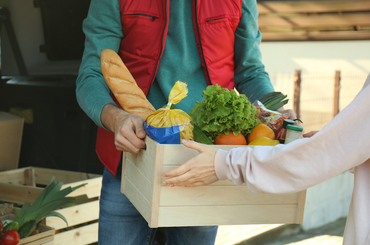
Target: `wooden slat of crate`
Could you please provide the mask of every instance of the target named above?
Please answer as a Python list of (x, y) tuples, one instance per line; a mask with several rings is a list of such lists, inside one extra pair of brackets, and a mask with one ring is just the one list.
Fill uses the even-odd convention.
[[(56, 170), (40, 168), (27, 167), (21, 169), (5, 171), (0, 174), (0, 188), (1, 200), (21, 204), (25, 202), (32, 204), (41, 193), (43, 188), (28, 186), (22, 186), (28, 183), (34, 183), (41, 185), (47, 185), (50, 181), (51, 177), (54, 176), (56, 181), (60, 181), (64, 183), (62, 189), (69, 187), (74, 187), (87, 182), (87, 185), (76, 190), (68, 196), (76, 196), (85, 195), (90, 198), (98, 197), (100, 196), (102, 176), (100, 175), (78, 173), (70, 171)], [(35, 177), (31, 177), (36, 181), (26, 179), (26, 176), (29, 176), (30, 170), (34, 172)], [(74, 182), (65, 182), (67, 181), (76, 181)], [(16, 185), (8, 183), (17, 183)], [(16, 178), (19, 178), (18, 182)], [(23, 185), (18, 185), (20, 183)]]
[(141, 194), (143, 194), (144, 198), (149, 201), (152, 199), (153, 191), (152, 187), (153, 183), (153, 174), (152, 174), (151, 178), (143, 173), (130, 161), (128, 161), (126, 167), (126, 172), (127, 176), (131, 176), (127, 178), (132, 182), (133, 178), (139, 178), (142, 180), (141, 181), (136, 183), (136, 188), (140, 190)]
[(126, 179), (125, 184), (124, 192), (125, 194), (131, 202), (136, 208), (144, 218), (146, 220), (150, 220), (151, 218), (151, 199), (147, 200), (140, 191), (135, 186), (130, 180), (131, 179)]
[(38, 229), (43, 230), (41, 231), (43, 232), (38, 234), (43, 234), (43, 237), (41, 238), (37, 238), (36, 235), (34, 235), (21, 239), (18, 244), (19, 245), (25, 244), (26, 245), (35, 245), (44, 244), (46, 243), (54, 240), (55, 229), (52, 228), (44, 225), (40, 223)]
[[(147, 221), (150, 227), (166, 226), (227, 225), (266, 223), (302, 223), (306, 191), (302, 191), (298, 193), (280, 195), (272, 194), (256, 194), (249, 192), (246, 186), (236, 186), (229, 181), (220, 181), (210, 186), (191, 188), (162, 186), (163, 180), (162, 173), (179, 166), (199, 153), (180, 145), (161, 145), (146, 137), (147, 150), (135, 156), (127, 153), (123, 163), (123, 169), (122, 190)], [(216, 148), (231, 149), (236, 146), (213, 146)], [(238, 214), (243, 210), (249, 210), (242, 215)], [(153, 189), (148, 189), (149, 185)], [(151, 172), (146, 170), (150, 168)]]
[(26, 180), (25, 173), (24, 169), (15, 169), (15, 170), (0, 172), (0, 178), (2, 182), (16, 185), (16, 184), (20, 185), (24, 185), (26, 184)]
[[(125, 154), (129, 160), (123, 162), (125, 171), (124, 176), (128, 177), (123, 179), (121, 189), (126, 195), (132, 203), (146, 220), (150, 220), (156, 223), (158, 222), (159, 201), (160, 195), (160, 183), (162, 179), (161, 176), (162, 171), (160, 162), (163, 162), (163, 156), (160, 154), (156, 154), (156, 149), (162, 149), (160, 145), (155, 149), (154, 147), (147, 147), (144, 154), (135, 155), (129, 154)], [(144, 161), (147, 164), (137, 164)], [(156, 157), (156, 160), (152, 159)]]
[(54, 242), (52, 241), (48, 242), (47, 242), (42, 245), (54, 245)]
[[(0, 182), (0, 198), (2, 201), (9, 202), (13, 202), (21, 205), (25, 202), (32, 204), (37, 198), (41, 193), (43, 190), (43, 188), (29, 186), (17, 185), (5, 183)], [(3, 180), (1, 179), (0, 179), (1, 182)]]
[(83, 180), (76, 182), (65, 184), (62, 186), (62, 190), (63, 189), (70, 186), (71, 187), (73, 187), (86, 183), (88, 184), (74, 191), (69, 195), (67, 196), (74, 196), (85, 195), (90, 198), (92, 198), (100, 196), (102, 182), (102, 178), (100, 177), (92, 179), (84, 180)]
[(50, 182), (51, 176), (54, 176), (57, 181), (60, 181), (66, 184), (67, 183), (71, 183), (76, 182), (87, 179), (91, 179), (99, 177), (101, 177), (101, 175), (71, 171), (61, 170), (50, 169), (37, 167), (29, 167), (35, 169), (35, 171), (36, 183), (42, 185), (46, 185)]
[(73, 229), (69, 231), (65, 231), (61, 233), (57, 233), (54, 237), (54, 245), (75, 245), (90, 244), (98, 241), (98, 222), (96, 222), (85, 226)]
[[(68, 226), (73, 226), (91, 221), (96, 220), (99, 218), (99, 200), (89, 202), (57, 210), (57, 212), (68, 218), (67, 220), (68, 222)], [(56, 217), (47, 217), (45, 223), (48, 226), (53, 227), (57, 230), (62, 229), (67, 227), (66, 223), (61, 219)]]
[(289, 204), (297, 204), (299, 196), (298, 195), (284, 194), (275, 195), (269, 194), (255, 194), (250, 192), (246, 186), (237, 186), (205, 186), (193, 188), (181, 187), (177, 187), (175, 188), (166, 186), (161, 188), (161, 207), (170, 206), (211, 206), (215, 203), (219, 205), (269, 205), (280, 204), (284, 205)]
[[(211, 206), (189, 206), (167, 207), (160, 207), (159, 212), (159, 220), (158, 225), (159, 227), (186, 226), (197, 226), (220, 225), (244, 224), (247, 219), (248, 224), (275, 224), (292, 223), (296, 218), (296, 205), (247, 205), (225, 206), (217, 206), (213, 205)], [(181, 219), (181, 225), (176, 221)]]
[(350, 1), (346, 0), (347, 1), (298, 1), (276, 2), (272, 1), (270, 2), (266, 1), (257, 3), (257, 7), (261, 15), (265, 14), (278, 13), (317, 13), (340, 12), (346, 12), (365, 11), (370, 10), (370, 1), (366, 0), (354, 0)]

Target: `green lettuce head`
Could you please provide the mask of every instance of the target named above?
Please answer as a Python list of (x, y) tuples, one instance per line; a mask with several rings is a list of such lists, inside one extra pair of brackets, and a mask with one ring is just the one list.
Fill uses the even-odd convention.
[(247, 97), (243, 94), (238, 95), (234, 89), (230, 91), (218, 85), (209, 85), (203, 92), (204, 102), (196, 102), (195, 107), (191, 108), (190, 114), (193, 123), (200, 127), (203, 132), (213, 141), (215, 137), (223, 133), (227, 134), (232, 131), (236, 135), (240, 133), (246, 136), (257, 125), (261, 123), (258, 119), (255, 119), (256, 107), (251, 105), (251, 104)]

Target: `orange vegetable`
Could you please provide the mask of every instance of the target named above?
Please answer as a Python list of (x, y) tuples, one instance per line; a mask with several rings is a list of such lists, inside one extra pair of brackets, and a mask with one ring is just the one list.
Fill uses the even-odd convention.
[(224, 133), (220, 135), (215, 137), (214, 144), (219, 145), (247, 145), (247, 142), (245, 137), (240, 133), (236, 136), (232, 133), (234, 132), (229, 132), (228, 136)]

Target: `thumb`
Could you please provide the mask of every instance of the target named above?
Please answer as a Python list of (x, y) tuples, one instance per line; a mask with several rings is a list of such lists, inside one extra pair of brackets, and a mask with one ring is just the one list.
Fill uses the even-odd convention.
[(134, 120), (133, 124), (135, 132), (138, 138), (143, 138), (147, 135), (146, 134), (143, 124), (142, 120)]
[(199, 152), (203, 152), (204, 150), (204, 145), (194, 141), (190, 140), (184, 140), (186, 139), (182, 140), (182, 144), (188, 148), (196, 150)]

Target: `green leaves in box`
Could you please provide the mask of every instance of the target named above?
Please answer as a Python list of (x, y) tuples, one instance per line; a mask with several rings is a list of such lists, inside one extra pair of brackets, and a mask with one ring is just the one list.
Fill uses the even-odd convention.
[(68, 224), (67, 221), (63, 215), (59, 213), (54, 211), (68, 204), (75, 203), (77, 198), (73, 197), (65, 197), (75, 190), (87, 184), (82, 184), (78, 186), (74, 187), (68, 187), (62, 190), (61, 189), (63, 183), (55, 180), (54, 176), (49, 183), (38, 197), (35, 202), (31, 205), (25, 202), (20, 211), (16, 216), (15, 221), (19, 223), (19, 226), (21, 226), (25, 223), (31, 220), (35, 220), (37, 224), (42, 220), (47, 217), (51, 216), (55, 216), (60, 218)]
[(195, 106), (191, 109), (190, 114), (193, 123), (199, 127), (207, 136), (207, 137), (213, 141), (216, 136), (223, 133), (227, 133), (231, 131), (235, 134), (241, 133), (247, 135), (256, 125), (260, 123), (259, 119), (255, 119), (256, 107), (251, 105), (251, 104), (247, 97), (243, 94), (238, 95), (234, 90), (229, 91), (228, 89), (222, 88), (218, 85), (209, 85), (203, 92), (204, 102), (196, 102)]
[(265, 107), (265, 108), (269, 110), (276, 111), (283, 106), (288, 103), (289, 99), (285, 99), (287, 98), (287, 95), (285, 95), (280, 92), (272, 92), (262, 96), (258, 99)]

